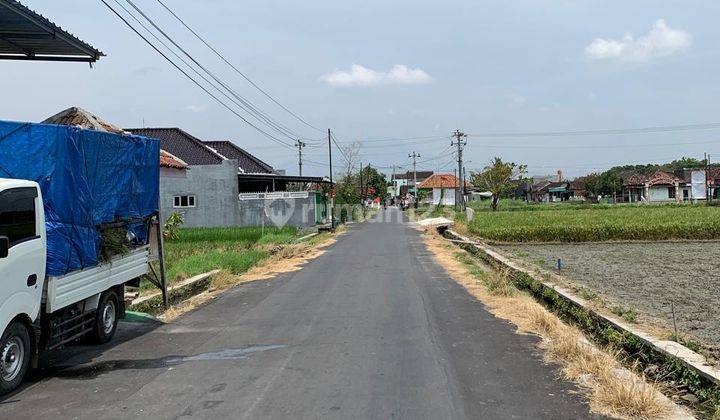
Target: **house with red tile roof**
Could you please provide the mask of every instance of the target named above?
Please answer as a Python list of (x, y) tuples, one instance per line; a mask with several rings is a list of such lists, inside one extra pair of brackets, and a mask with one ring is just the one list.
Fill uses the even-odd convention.
[(658, 170), (650, 173), (636, 173), (623, 174), (622, 178), (623, 186), (623, 194), (629, 202), (678, 202), (690, 199), (690, 193), (689, 188), (684, 180), (669, 172)]
[(456, 201), (456, 189), (460, 183), (458, 179), (455, 175), (438, 173), (432, 175), (422, 182), (418, 184), (418, 190), (423, 191), (424, 190), (428, 192), (427, 197), (427, 201), (435, 205), (455, 205)]

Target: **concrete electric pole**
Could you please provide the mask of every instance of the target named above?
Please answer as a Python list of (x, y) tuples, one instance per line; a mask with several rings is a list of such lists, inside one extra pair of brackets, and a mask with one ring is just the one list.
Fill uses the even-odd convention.
[(413, 158), (413, 184), (415, 203), (417, 203), (417, 199), (418, 193), (417, 188), (416, 159), (421, 156), (417, 153), (413, 151), (412, 153), (407, 156)]
[[(462, 177), (463, 169), (463, 160), (462, 156), (463, 148), (467, 143), (464, 139), (468, 136), (457, 129), (451, 136), (457, 140), (451, 141), (451, 146), (457, 146), (457, 151), (458, 165), (457, 174)], [(461, 187), (457, 177), (456, 178), (456, 203), (459, 203), (460, 207), (460, 210), (464, 210), (464, 197), (462, 193)]]
[(330, 191), (330, 213), (329, 215), (331, 223), (331, 229), (333, 230), (335, 229), (334, 220), (334, 187), (333, 182), (332, 159), (332, 142), (331, 131), (332, 130), (328, 129), (328, 142), (329, 164), (329, 169)]
[(298, 156), (299, 172), (299, 176), (302, 176), (302, 150), (306, 145), (307, 144), (300, 140), (298, 140), (295, 145), (298, 149)]

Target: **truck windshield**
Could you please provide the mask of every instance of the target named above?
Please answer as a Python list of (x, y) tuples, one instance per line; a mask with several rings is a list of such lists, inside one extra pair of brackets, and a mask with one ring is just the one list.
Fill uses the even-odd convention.
[(10, 246), (36, 237), (35, 200), (37, 196), (37, 191), (33, 188), (16, 188), (0, 192), (0, 236), (7, 236), (10, 242)]

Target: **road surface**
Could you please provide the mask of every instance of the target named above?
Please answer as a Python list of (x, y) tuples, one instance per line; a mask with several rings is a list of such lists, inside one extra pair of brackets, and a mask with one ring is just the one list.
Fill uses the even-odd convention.
[[(58, 354), (53, 362), (56, 368), (41, 371), (23, 389), (0, 402), (0, 419), (99, 419), (150, 418), (157, 419), (224, 418), (241, 419), (316, 418), (361, 419), (542, 418), (555, 419), (592, 417), (574, 385), (560, 380), (557, 368), (544, 364), (535, 348), (536, 338), (515, 334), (512, 326), (492, 316), (433, 261), (416, 230), (392, 217), (392, 222), (368, 222), (351, 226), (335, 245), (300, 271), (241, 286), (170, 324), (123, 324), (119, 341), (100, 348), (74, 346)], [(400, 215), (397, 209), (389, 209), (385, 215)]]

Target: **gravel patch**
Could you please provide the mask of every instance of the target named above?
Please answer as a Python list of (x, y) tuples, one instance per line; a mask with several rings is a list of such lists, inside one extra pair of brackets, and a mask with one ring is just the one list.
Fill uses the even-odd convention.
[(563, 276), (578, 284), (598, 293), (611, 305), (621, 305), (625, 308), (636, 310), (644, 320), (659, 324), (667, 328), (672, 328), (671, 302), (674, 302), (678, 329), (681, 335), (689, 335), (710, 346), (720, 349), (720, 243), (673, 243), (554, 244), (497, 246), (521, 259), (553, 269), (558, 258), (562, 258)]

